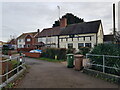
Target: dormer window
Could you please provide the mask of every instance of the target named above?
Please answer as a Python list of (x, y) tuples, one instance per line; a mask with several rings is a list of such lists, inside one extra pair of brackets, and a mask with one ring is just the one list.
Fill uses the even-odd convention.
[(31, 39), (27, 39), (28, 42), (32, 40)]
[(76, 35), (69, 35), (69, 38), (72, 38)]

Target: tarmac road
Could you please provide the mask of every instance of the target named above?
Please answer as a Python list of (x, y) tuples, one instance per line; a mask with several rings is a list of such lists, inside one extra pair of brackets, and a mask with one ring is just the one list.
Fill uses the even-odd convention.
[(29, 73), (26, 74), (24, 78), (20, 81), (17, 87), (18, 88), (117, 88), (118, 86), (119, 85), (112, 84), (103, 80), (98, 79), (85, 74), (79, 71), (75, 71), (74, 69), (66, 68), (67, 67), (63, 64), (59, 63), (54, 63), (41, 60), (38, 60), (30, 58), (26, 58), (26, 64), (30, 66)]

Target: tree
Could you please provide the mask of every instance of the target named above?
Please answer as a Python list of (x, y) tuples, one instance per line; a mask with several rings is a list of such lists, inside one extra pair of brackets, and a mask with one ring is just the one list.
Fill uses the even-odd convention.
[[(71, 13), (67, 13), (66, 15), (62, 16), (62, 18), (66, 18), (67, 20), (67, 25), (78, 23), (84, 22), (84, 20), (76, 16), (75, 16)], [(59, 26), (60, 24), (59, 20), (55, 21), (55, 23), (53, 25), (53, 27)]]

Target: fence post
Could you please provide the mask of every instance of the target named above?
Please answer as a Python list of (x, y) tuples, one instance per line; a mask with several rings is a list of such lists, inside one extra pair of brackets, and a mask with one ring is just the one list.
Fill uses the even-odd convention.
[[(8, 71), (9, 68), (8, 66), (8, 62), (7, 60), (6, 67), (6, 74), (7, 72), (8, 73), (9, 69)], [(6, 75), (6, 81), (8, 84), (8, 74), (7, 74)]]
[(19, 71), (19, 67), (18, 69), (19, 63), (20, 56), (19, 58), (18, 56), (17, 61), (17, 74)]
[(103, 55), (103, 73), (105, 73), (105, 55)]

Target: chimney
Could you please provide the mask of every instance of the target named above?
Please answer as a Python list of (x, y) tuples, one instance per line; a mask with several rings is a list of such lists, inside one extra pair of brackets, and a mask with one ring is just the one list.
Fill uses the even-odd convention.
[(39, 29), (37, 29), (38, 34), (39, 33)]
[(41, 30), (37, 29), (38, 37), (40, 32), (40, 31)]
[(67, 19), (66, 18), (62, 18), (61, 20), (60, 18), (60, 27), (62, 28), (67, 26)]

